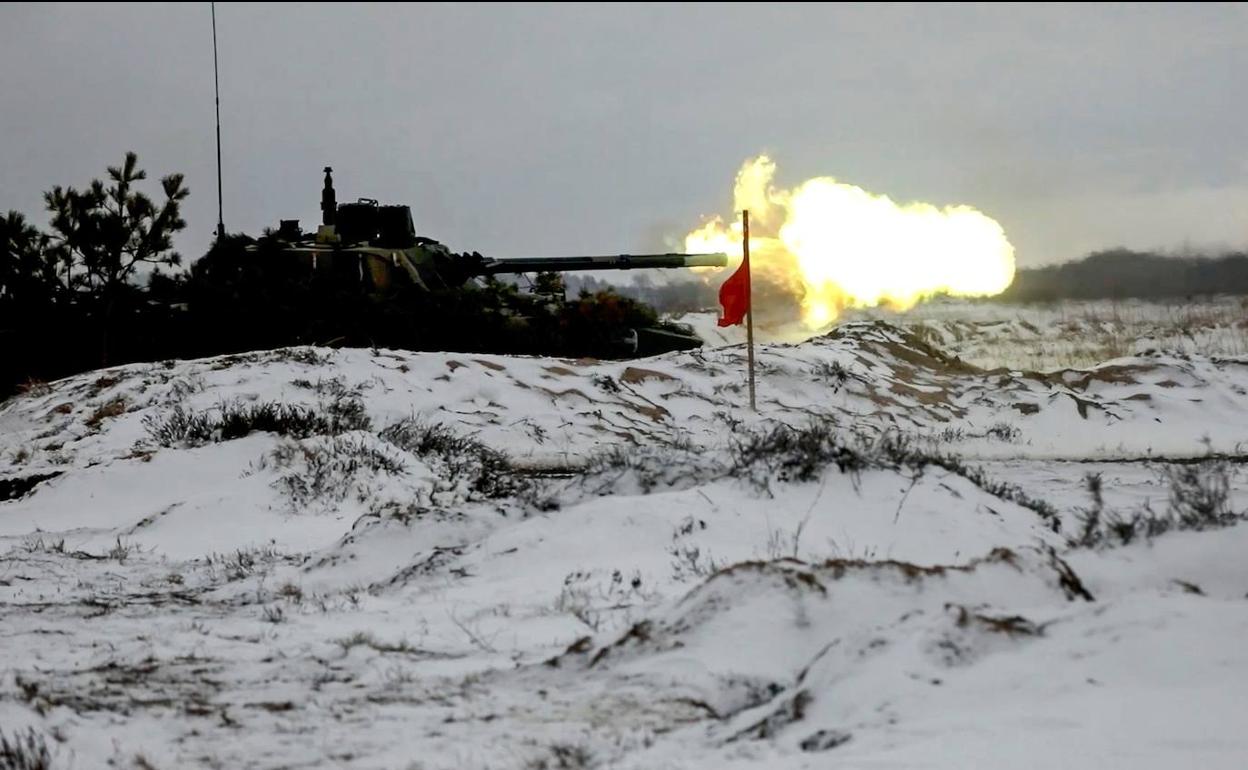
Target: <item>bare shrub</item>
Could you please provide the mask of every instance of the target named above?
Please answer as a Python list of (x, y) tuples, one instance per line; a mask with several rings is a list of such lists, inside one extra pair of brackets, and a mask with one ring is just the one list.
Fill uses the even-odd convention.
[(125, 412), (126, 404), (124, 398), (116, 398), (96, 408), (84, 423), (93, 430), (98, 429), (105, 419), (117, 417)]
[(1085, 481), (1093, 504), (1089, 508), (1079, 509), (1079, 531), (1067, 541), (1071, 547), (1090, 548), (1128, 545), (1139, 539), (1150, 539), (1172, 531), (1213, 529), (1232, 525), (1245, 519), (1245, 514), (1235, 512), (1230, 508), (1231, 468), (1225, 460), (1211, 458), (1195, 463), (1167, 464), (1158, 469), (1158, 476), (1169, 487), (1167, 512), (1158, 514), (1148, 505), (1126, 514), (1106, 509), (1104, 504), (1100, 474), (1089, 474)]
[(619, 569), (615, 569), (607, 580), (598, 579), (595, 571), (576, 570), (565, 577), (562, 589), (554, 604), (554, 611), (572, 615), (596, 633), (602, 628), (603, 621), (609, 613), (627, 609), (637, 603), (652, 598), (653, 594), (643, 589), (643, 579), (640, 572), (635, 570), (629, 579)]
[(928, 467), (937, 467), (962, 477), (988, 493), (1027, 508), (1041, 516), (1053, 531), (1060, 531), (1061, 521), (1054, 506), (1027, 494), (1021, 487), (994, 479), (981, 468), (969, 465), (957, 456), (942, 454), (904, 434), (890, 432), (876, 436), (840, 431), (833, 417), (818, 415), (799, 428), (778, 422), (758, 427), (748, 427), (739, 422), (730, 422), (730, 441), (726, 450), (695, 446), (686, 442), (664, 446), (623, 447), (615, 445), (591, 457), (565, 489), (577, 489), (599, 495), (627, 492), (649, 493), (657, 489), (685, 489), (722, 478), (739, 479), (770, 495), (772, 482), (801, 483), (816, 480), (830, 467), (855, 479), (866, 470), (908, 471), (915, 482)]
[(1161, 476), (1169, 485), (1169, 512), (1176, 520), (1178, 527), (1182, 529), (1204, 529), (1225, 526), (1239, 519), (1229, 508), (1231, 471), (1225, 460), (1210, 459), (1200, 463), (1163, 466)]
[(447, 484), (453, 486), (463, 481), (471, 497), (494, 499), (512, 496), (525, 491), (530, 485), (528, 479), (516, 471), (507, 455), (491, 448), (473, 438), (465, 436), (442, 424), (427, 424), (415, 418), (406, 418), (378, 432), (378, 437), (392, 445), (421, 458), (436, 460)]
[(65, 542), (64, 538), (45, 541), (42, 536), (37, 536), (28, 540), (23, 543), (23, 547), (27, 552), (34, 553), (40, 552), (65, 554)]
[(552, 743), (546, 749), (546, 756), (530, 759), (525, 764), (525, 770), (586, 770), (593, 765), (593, 753), (583, 745), (562, 743)]
[(834, 464), (842, 473), (855, 473), (872, 466), (871, 460), (841, 441), (835, 426), (831, 419), (813, 419), (804, 427), (796, 428), (783, 424), (776, 424), (768, 428), (753, 430), (742, 429), (735, 434), (731, 451), (732, 461), (731, 475), (752, 479), (759, 487), (768, 488), (771, 476), (783, 481), (805, 482), (815, 479), (826, 468)]
[(372, 429), (371, 421), (357, 393), (349, 391), (336, 395), (315, 408), (278, 402), (244, 403), (239, 401), (223, 402), (216, 409), (204, 412), (192, 412), (178, 405), (165, 415), (147, 415), (143, 421), (147, 433), (159, 446), (199, 446), (242, 438), (254, 432), (266, 432), (297, 439), (320, 435), (337, 435), (351, 431)]
[(1006, 422), (998, 422), (988, 427), (985, 432), (985, 436), (1007, 443), (1014, 443), (1021, 437), (1021, 431), (1018, 427)]
[(107, 558), (115, 560), (120, 564), (124, 564), (131, 554), (138, 550), (138, 546), (133, 543), (123, 543), (118, 535), (114, 545), (107, 554)]
[(220, 571), (228, 581), (244, 580), (258, 570), (263, 570), (284, 558), (276, 549), (269, 547), (263, 548), (239, 549), (231, 554), (209, 554), (204, 560), (207, 570), (214, 576)]
[(876, 437), (868, 437), (858, 434), (841, 435), (831, 417), (820, 417), (799, 428), (781, 424), (758, 430), (738, 429), (732, 449), (731, 475), (750, 480), (761, 489), (768, 490), (771, 480), (806, 482), (817, 478), (825, 468), (834, 466), (841, 472), (855, 476), (866, 469), (905, 469), (921, 474), (927, 467), (934, 466), (963, 477), (990, 494), (1030, 509), (1042, 517), (1054, 531), (1060, 530), (1060, 520), (1051, 504), (1028, 495), (1021, 487), (991, 478), (982, 468), (969, 465), (959, 457), (943, 454), (921, 445), (903, 434), (888, 432)]
[(280, 443), (260, 464), (261, 468), (271, 464), (283, 472), (275, 483), (297, 509), (316, 503), (340, 502), (353, 492), (362, 497), (366, 496), (357, 484), (363, 474), (401, 475), (406, 470), (401, 458), (393, 456), (366, 438), (342, 436), (333, 436), (323, 440), (299, 442), (291, 441)]
[(288, 361), (310, 366), (322, 366), (332, 362), (332, 356), (318, 352), (314, 347), (293, 347), (274, 350), (269, 353), (270, 360), (277, 361)]
[(833, 393), (837, 391), (848, 381), (850, 374), (838, 360), (831, 362), (821, 362), (812, 367), (810, 373), (816, 378), (832, 386)]
[(677, 442), (664, 446), (629, 447), (617, 445), (609, 447), (592, 455), (578, 473), (576, 483), (584, 491), (594, 495), (612, 494), (621, 491), (637, 491), (647, 495), (657, 489), (678, 489), (692, 487), (702, 480), (722, 475), (719, 462), (699, 448), (685, 442)]
[(0, 770), (52, 770), (52, 757), (45, 736), (33, 728), (23, 731), (15, 731), (11, 737), (0, 730)]
[(706, 578), (724, 566), (722, 562), (716, 560), (709, 552), (705, 552), (698, 546), (681, 544), (677, 543), (669, 547), (668, 551), (672, 558), (671, 566), (674, 581), (681, 582), (695, 578)]

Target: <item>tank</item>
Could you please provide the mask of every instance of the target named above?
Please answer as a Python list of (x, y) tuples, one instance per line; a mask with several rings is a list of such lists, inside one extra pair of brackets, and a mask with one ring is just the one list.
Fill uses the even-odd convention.
[[(580, 271), (721, 267), (727, 264), (727, 254), (627, 254), (596, 256), (548, 256), (508, 259), (488, 258), (477, 252), (455, 253), (436, 240), (418, 235), (408, 205), (382, 205), (376, 199), (362, 198), (350, 203), (338, 203), (330, 166), (325, 168), (321, 203), (322, 221), (314, 232), (304, 232), (296, 220), (281, 220), (278, 229), (266, 231), (266, 239), (284, 255), (311, 271), (334, 274), (360, 283), (361, 291), (384, 296), (401, 284), (426, 292), (448, 292), (501, 274), (557, 274)], [(645, 355), (700, 346), (702, 342), (687, 325), (665, 323), (655, 327), (621, 328), (616, 344), (632, 354)], [(553, 302), (566, 302), (561, 282), (547, 279), (534, 282), (535, 290)]]

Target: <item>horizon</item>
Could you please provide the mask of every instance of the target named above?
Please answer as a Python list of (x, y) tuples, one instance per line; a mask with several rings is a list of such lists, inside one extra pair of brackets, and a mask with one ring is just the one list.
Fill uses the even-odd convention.
[[(782, 186), (829, 175), (901, 202), (972, 205), (1002, 223), (1024, 269), (1069, 261), (1103, 249), (1227, 251), (1245, 249), (1248, 237), (1238, 213), (1248, 208), (1248, 160), (1237, 131), (1244, 108), (1236, 75), (1248, 62), (1241, 45), (1248, 10), (1240, 6), (961, 7), (767, 8), (708, 6), (300, 7), (222, 4), (216, 11), (220, 52), (224, 214), (227, 231), (254, 234), (286, 217), (315, 221), (321, 167), (333, 165), (341, 200), (369, 197), (412, 206), (419, 231), (452, 247), (500, 257), (663, 250), (729, 204), (733, 174), (744, 158), (766, 151), (778, 159)], [(0, 80), (9, 105), (0, 120), (9, 151), (0, 162), (5, 208), (19, 210), (40, 227), (47, 221), (40, 196), (54, 185), (82, 186), (133, 149), (152, 178), (183, 172), (192, 191), (178, 248), (190, 262), (206, 252), (216, 226), (212, 47), (209, 6), (113, 6), (9, 5), (0, 8)]]

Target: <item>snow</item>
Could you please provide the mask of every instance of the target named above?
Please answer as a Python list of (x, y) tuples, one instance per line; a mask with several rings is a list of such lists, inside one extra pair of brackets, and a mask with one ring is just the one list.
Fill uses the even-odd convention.
[[(1215, 453), (1231, 457), (1228, 508), (1245, 510), (1236, 461), (1248, 422), (1248, 358), (1151, 349), (1078, 369), (1023, 370), (933, 349), (916, 331), (935, 311), (908, 324), (856, 321), (805, 343), (768, 343), (759, 350), (759, 414), (745, 409), (744, 351), (737, 342), (630, 363), (308, 348), (120, 367), (70, 378), (0, 404), (0, 480), (48, 478), (0, 505), (0, 735), (34, 727), (63, 767), (641, 768), (968, 767), (1245, 767), (1244, 703), (1248, 685), (1248, 527), (1238, 521), (1090, 549), (1068, 543), (1092, 501), (1086, 477), (1099, 473), (1107, 512), (1167, 511), (1171, 490), (1164, 468)], [(322, 411), (344, 397), (362, 402), (371, 426), (303, 438), (259, 432), (225, 441), (157, 441), (155, 428), (175, 411), (212, 416), (241, 405), (294, 404)], [(741, 442), (782, 425), (800, 428), (826, 420), (864, 457), (903, 437), (914, 452), (958, 461), (817, 466), (806, 477), (770, 456), (744, 463)], [(536, 484), (527, 491), (483, 492), (454, 458), (386, 439), (382, 428), (413, 418), (505, 453)], [(996, 324), (963, 333), (962, 350), (990, 350)]]

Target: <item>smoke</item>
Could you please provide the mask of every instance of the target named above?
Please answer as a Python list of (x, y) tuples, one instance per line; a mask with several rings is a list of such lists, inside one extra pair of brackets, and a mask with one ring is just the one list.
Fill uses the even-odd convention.
[[(925, 203), (897, 204), (887, 197), (826, 177), (813, 178), (790, 190), (774, 186), (776, 164), (764, 155), (743, 163), (734, 183), (734, 211), (750, 210), (750, 245), (755, 314), (763, 324), (781, 325), (798, 319), (811, 332), (827, 329), (844, 308), (886, 306), (905, 310), (924, 298), (942, 294), (958, 296), (992, 296), (1004, 290), (1015, 276), (1014, 251), (999, 224), (968, 205), (938, 207)], [(689, 233), (684, 244), (689, 252), (725, 252), (741, 261), (743, 237), (738, 213), (726, 219), (715, 217)]]

